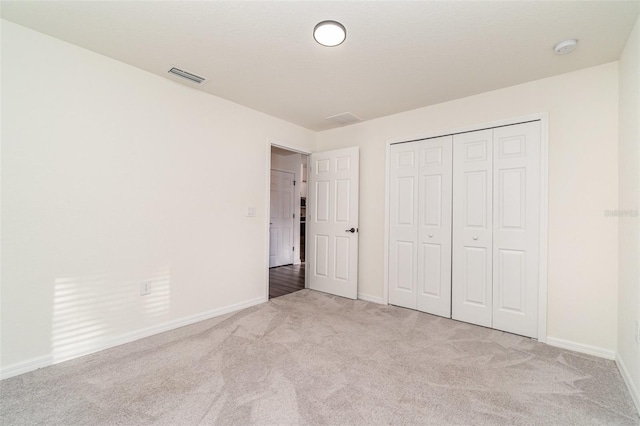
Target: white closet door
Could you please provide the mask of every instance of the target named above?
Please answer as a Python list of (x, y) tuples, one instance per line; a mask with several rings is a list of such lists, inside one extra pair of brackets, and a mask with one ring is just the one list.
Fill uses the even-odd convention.
[(419, 150), (418, 219), (418, 251), (417, 262), (418, 266), (417, 285), (417, 310), (450, 318), (451, 314), (451, 221), (452, 185), (452, 136), (446, 136), (420, 142)]
[(531, 337), (537, 338), (538, 306), (538, 271), (540, 220), (540, 122), (532, 122), (494, 129), (494, 151), (493, 160), (494, 188), (493, 279), (493, 328)]
[(492, 207), (492, 129), (455, 135), (453, 139), (453, 185), (455, 189), (453, 196), (453, 251), (452, 296), (452, 318), (488, 327), (492, 326)]
[(389, 259), (389, 304), (415, 309), (417, 305), (417, 277), (418, 215), (418, 154), (419, 142), (410, 142), (390, 146), (390, 180), (389, 184), (390, 194)]

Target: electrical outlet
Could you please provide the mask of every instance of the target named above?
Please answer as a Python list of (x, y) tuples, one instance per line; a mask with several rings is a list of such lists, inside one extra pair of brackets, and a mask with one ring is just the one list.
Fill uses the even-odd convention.
[(636, 332), (635, 339), (638, 344), (640, 344), (640, 320), (636, 320)]
[(256, 217), (256, 208), (254, 207), (249, 207), (247, 213), (247, 217)]
[(147, 281), (140, 283), (140, 295), (142, 296), (150, 294), (151, 290), (151, 283)]

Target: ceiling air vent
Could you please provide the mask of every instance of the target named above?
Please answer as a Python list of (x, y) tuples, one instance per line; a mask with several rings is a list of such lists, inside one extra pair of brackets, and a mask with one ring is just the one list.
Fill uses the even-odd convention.
[(363, 121), (353, 114), (349, 112), (343, 113), (328, 117), (326, 119), (334, 123), (342, 126), (357, 123)]
[(200, 85), (204, 84), (208, 79), (194, 74), (190, 72), (174, 67), (169, 69), (168, 73), (195, 84)]

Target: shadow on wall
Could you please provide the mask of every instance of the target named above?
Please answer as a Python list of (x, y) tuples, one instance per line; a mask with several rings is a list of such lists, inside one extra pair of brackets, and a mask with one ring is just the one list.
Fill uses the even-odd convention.
[[(156, 323), (158, 319), (168, 314), (170, 309), (170, 268), (162, 268), (150, 277), (142, 280), (117, 282), (105, 275), (93, 275), (77, 277), (64, 277), (56, 279), (54, 283), (54, 299), (52, 329), (52, 355), (54, 363), (62, 361), (103, 348), (108, 341), (131, 329), (131, 322), (139, 322), (142, 326), (152, 323)], [(148, 282), (150, 294), (141, 295), (140, 282)], [(135, 321), (137, 312), (142, 317), (140, 321)]]

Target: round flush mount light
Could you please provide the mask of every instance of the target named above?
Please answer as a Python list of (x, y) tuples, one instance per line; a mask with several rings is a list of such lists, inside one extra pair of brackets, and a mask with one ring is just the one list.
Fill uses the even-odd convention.
[(561, 42), (555, 45), (553, 50), (556, 55), (564, 55), (572, 52), (576, 49), (578, 42), (578, 40), (574, 39), (570, 39)]
[(315, 27), (313, 33), (314, 39), (320, 44), (324, 46), (331, 47), (337, 46), (344, 42), (346, 38), (346, 30), (344, 26), (338, 22), (329, 20), (318, 23)]

